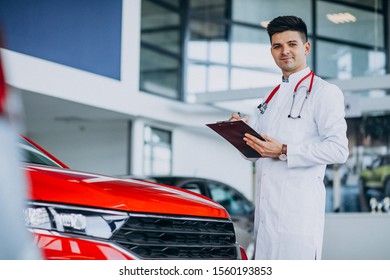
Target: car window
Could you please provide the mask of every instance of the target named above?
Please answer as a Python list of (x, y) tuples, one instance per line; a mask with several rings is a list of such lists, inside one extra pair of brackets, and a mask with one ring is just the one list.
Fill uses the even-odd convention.
[(202, 188), (202, 186), (196, 183), (190, 182), (192, 183), (187, 183), (182, 185), (181, 188), (194, 192), (200, 194), (202, 194), (201, 190)]
[(379, 157), (378, 159), (374, 160), (371, 166), (372, 169), (374, 169), (380, 166), (381, 160)]
[(156, 177), (151, 177), (152, 179), (161, 184), (169, 185), (174, 186), (175, 186), (175, 182), (173, 178), (166, 177), (168, 178), (162, 177), (164, 178)]
[(247, 201), (244, 196), (232, 188), (228, 186), (221, 183), (213, 182), (209, 182), (209, 186), (211, 197), (212, 199), (220, 204), (228, 211), (230, 215), (234, 216), (235, 215), (243, 215), (247, 214), (251, 212), (252, 208), (251, 204)]
[(385, 157), (384, 156), (382, 165), (389, 165), (390, 163), (390, 157)]
[(22, 158), (23, 162), (42, 165), (57, 167), (61, 167), (60, 165), (55, 162), (50, 158), (30, 143), (24, 139), (23, 138), (19, 138), (19, 144), (18, 142), (19, 147), (22, 151)]

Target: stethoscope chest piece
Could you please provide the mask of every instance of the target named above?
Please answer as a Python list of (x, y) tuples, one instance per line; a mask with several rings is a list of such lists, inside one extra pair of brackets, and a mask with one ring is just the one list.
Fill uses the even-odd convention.
[(261, 114), (264, 114), (267, 108), (268, 104), (265, 102), (261, 103), (258, 107), (258, 108)]

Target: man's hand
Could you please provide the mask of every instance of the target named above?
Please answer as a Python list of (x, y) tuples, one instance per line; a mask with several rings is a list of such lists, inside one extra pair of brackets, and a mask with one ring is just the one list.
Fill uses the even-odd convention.
[(281, 154), (282, 148), (282, 143), (280, 143), (276, 140), (268, 136), (263, 133), (259, 134), (267, 141), (263, 141), (254, 136), (250, 135), (251, 134), (246, 133), (244, 138), (243, 139), (246, 143), (248, 145), (258, 152), (258, 153), (262, 155), (262, 157), (277, 158)]
[(239, 113), (233, 113), (230, 118), (229, 121), (239, 121), (241, 120), (245, 122), (248, 122), (248, 116), (246, 115), (242, 117)]

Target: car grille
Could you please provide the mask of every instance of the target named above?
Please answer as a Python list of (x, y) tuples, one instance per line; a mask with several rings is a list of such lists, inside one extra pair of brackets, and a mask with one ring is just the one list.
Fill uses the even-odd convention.
[(141, 259), (237, 259), (237, 250), (234, 229), (232, 222), (228, 219), (187, 218), (171, 216), (159, 216), (139, 215), (131, 214), (129, 219), (110, 239)]

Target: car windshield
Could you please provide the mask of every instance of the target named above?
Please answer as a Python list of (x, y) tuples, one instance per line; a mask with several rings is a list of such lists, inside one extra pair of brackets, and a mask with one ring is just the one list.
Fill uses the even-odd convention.
[(19, 142), (18, 144), (22, 151), (22, 153), (23, 159), (22, 157), (23, 162), (42, 165), (57, 167), (62, 167), (54, 161), (49, 157), (37, 148), (23, 138), (19, 137)]
[(377, 158), (376, 161), (375, 159), (371, 165), (371, 169), (373, 169), (378, 168), (381, 164), (381, 158)]

